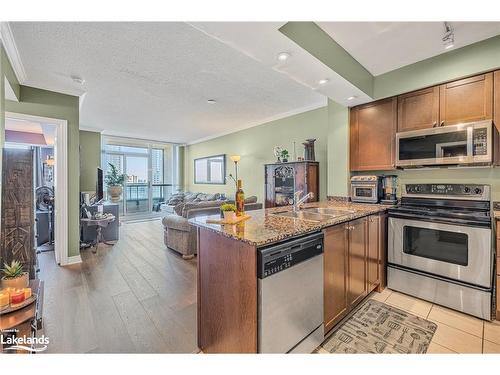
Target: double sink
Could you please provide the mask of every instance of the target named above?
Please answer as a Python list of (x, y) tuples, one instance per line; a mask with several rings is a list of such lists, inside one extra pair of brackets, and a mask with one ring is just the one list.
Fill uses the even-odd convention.
[(271, 214), (278, 216), (288, 217), (311, 221), (318, 222), (327, 221), (332, 219), (332, 218), (344, 216), (355, 213), (355, 211), (346, 209), (324, 208), (317, 208), (313, 207), (311, 208), (307, 208), (296, 211), (284, 211), (274, 212)]

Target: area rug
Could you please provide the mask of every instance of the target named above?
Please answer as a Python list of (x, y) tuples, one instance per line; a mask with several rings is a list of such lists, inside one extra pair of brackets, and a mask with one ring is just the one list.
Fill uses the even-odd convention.
[(368, 300), (320, 346), (325, 350), (331, 353), (399, 353), (409, 354), (426, 353), (433, 336), (437, 328), (436, 324), (427, 320), (375, 300)]

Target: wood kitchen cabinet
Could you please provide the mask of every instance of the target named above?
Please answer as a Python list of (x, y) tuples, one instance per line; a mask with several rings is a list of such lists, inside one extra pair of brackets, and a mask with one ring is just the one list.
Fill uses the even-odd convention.
[(366, 270), (367, 258), (366, 254), (367, 244), (367, 218), (361, 218), (349, 223), (348, 230), (349, 241), (348, 260), (348, 292), (347, 297), (348, 301), (348, 305), (350, 309), (354, 308), (367, 294)]
[(348, 238), (348, 223), (329, 227), (324, 230), (324, 316), (325, 332), (329, 331), (338, 322), (348, 313), (347, 298), (347, 287)]
[(378, 170), (389, 170), (394, 169), (395, 153), (395, 136), (397, 125), (397, 98), (395, 97), (351, 108), (350, 114), (350, 171)]
[(495, 126), (497, 130), (494, 134), (494, 161), (495, 165), (500, 165), (500, 135), (499, 137), (500, 131), (500, 70), (494, 72), (494, 86), (493, 90), (494, 94), (493, 105), (493, 121)]
[(373, 289), (385, 287), (385, 254), (386, 250), (385, 231), (386, 214), (382, 213), (373, 215), (324, 229), (324, 316), (325, 332), (329, 331), (365, 298)]
[(455, 81), (444, 84), (440, 86), (440, 125), (450, 125), (459, 123), (484, 120), (492, 118), (493, 110), (493, 73), (488, 73)]
[(436, 86), (416, 91), (398, 96), (398, 120), (397, 131), (400, 132), (436, 127), (439, 122), (439, 86)]
[(500, 320), (500, 221), (496, 219), (496, 320)]

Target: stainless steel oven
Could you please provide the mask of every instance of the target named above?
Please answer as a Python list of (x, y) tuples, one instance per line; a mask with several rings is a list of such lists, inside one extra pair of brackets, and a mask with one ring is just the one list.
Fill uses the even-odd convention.
[(460, 124), (413, 131), (401, 132), (396, 134), (396, 166), (401, 167), (412, 167), (442, 165), (487, 165), (492, 163), (493, 143), (493, 128), (491, 120), (477, 122)]
[(400, 206), (389, 209), (388, 238), (388, 287), (486, 319), (490, 319), (493, 282), (493, 256), (490, 208), (490, 187), (486, 185), (468, 184), (405, 184)]
[(413, 220), (391, 217), (389, 221), (389, 235), (391, 239), (388, 250), (388, 261), (394, 264), (463, 282), (489, 288), (492, 282), (491, 273), (492, 264), (491, 253), (491, 229), (487, 228), (430, 222), (423, 220)]

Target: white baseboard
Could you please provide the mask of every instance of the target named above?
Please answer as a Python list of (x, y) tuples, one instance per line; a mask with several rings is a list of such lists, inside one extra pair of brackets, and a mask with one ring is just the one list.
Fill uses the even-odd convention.
[(67, 262), (63, 265), (68, 265), (77, 264), (82, 262), (81, 256), (79, 255), (75, 255), (77, 256), (72, 256), (67, 258)]

